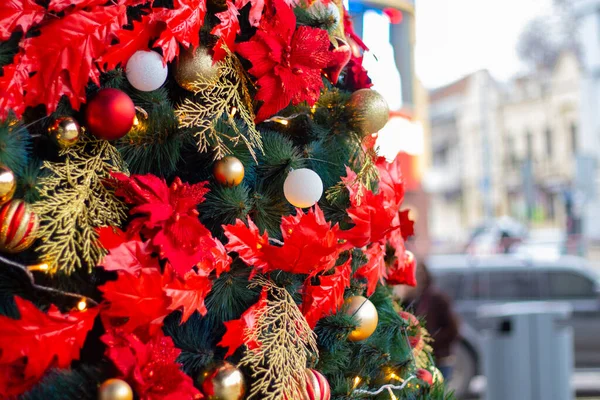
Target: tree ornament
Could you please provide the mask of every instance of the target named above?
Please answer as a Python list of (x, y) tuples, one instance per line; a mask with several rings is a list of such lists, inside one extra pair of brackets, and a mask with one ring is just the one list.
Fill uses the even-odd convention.
[(37, 215), (32, 211), (28, 205), (21, 200), (12, 200), (0, 207), (0, 251), (10, 253), (15, 253), (20, 252), (30, 247), (36, 238), (39, 225), (39, 220)]
[(194, 90), (194, 82), (200, 78), (207, 81), (212, 81), (217, 79), (219, 74), (219, 67), (213, 64), (213, 59), (206, 47), (200, 46), (194, 51), (190, 49), (181, 52), (175, 67), (175, 80), (184, 89), (192, 91)]
[(349, 334), (348, 339), (354, 342), (364, 340), (371, 336), (374, 331), (376, 330), (378, 322), (378, 314), (376, 309), (372, 302), (363, 296), (351, 296), (345, 302), (348, 307), (346, 311), (347, 315), (353, 316), (358, 320), (359, 324), (357, 328)]
[(426, 369), (422, 368), (419, 368), (416, 372), (416, 378), (420, 380), (431, 386), (433, 383), (433, 376), (431, 372)]
[(98, 391), (99, 396), (99, 400), (133, 400), (133, 393), (132, 389), (128, 383), (120, 379), (108, 379), (101, 384)]
[(385, 126), (389, 119), (389, 107), (382, 95), (375, 91), (370, 89), (361, 89), (353, 92), (346, 104), (346, 110), (352, 127), (364, 136), (370, 134), (378, 132)]
[(305, 371), (306, 381), (305, 387), (303, 389), (303, 400), (331, 400), (331, 395), (330, 386), (326, 378), (319, 372), (315, 370), (307, 368)]
[(76, 120), (71, 117), (60, 117), (55, 120), (48, 130), (51, 137), (57, 144), (62, 149), (70, 147), (77, 143), (80, 137), (81, 131), (80, 127)]
[(16, 190), (17, 183), (16, 182), (16, 178), (12, 170), (5, 166), (0, 163), (0, 205), (1, 205), (11, 200)]
[(106, 88), (100, 90), (92, 99), (88, 104), (85, 113), (86, 126), (91, 132), (95, 136), (100, 139), (107, 140), (116, 140), (126, 135), (133, 126), (135, 115), (135, 107), (133, 102), (129, 96), (120, 90), (112, 88)]
[(213, 170), (213, 174), (216, 180), (222, 185), (230, 187), (239, 185), (243, 181), (245, 171), (244, 166), (240, 160), (233, 156), (226, 156), (215, 162)]
[(223, 361), (216, 364), (207, 370), (201, 373), (197, 380), (202, 392), (208, 400), (242, 400), (246, 391), (245, 379), (241, 371), (229, 362)]
[(288, 202), (289, 202), (296, 207), (303, 208), (311, 207), (319, 201), (323, 192), (323, 184), (321, 179), (317, 173), (307, 168), (301, 168), (292, 171), (289, 173), (284, 182), (284, 194)]
[(138, 90), (146, 92), (155, 90), (161, 87), (167, 78), (168, 72), (168, 68), (161, 55), (154, 51), (138, 50), (131, 56), (126, 65), (126, 75), (127, 79), (132, 86)]

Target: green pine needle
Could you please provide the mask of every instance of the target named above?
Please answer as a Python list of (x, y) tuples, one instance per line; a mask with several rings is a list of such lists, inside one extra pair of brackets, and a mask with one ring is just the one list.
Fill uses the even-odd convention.
[(0, 164), (6, 165), (9, 168), (19, 177), (23, 175), (29, 160), (28, 153), (31, 147), (29, 135), (26, 128), (19, 122), (16, 121), (12, 116), (0, 122)]

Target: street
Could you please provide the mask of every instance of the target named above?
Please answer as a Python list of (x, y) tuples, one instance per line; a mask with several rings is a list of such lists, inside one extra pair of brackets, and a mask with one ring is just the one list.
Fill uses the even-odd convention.
[[(572, 379), (572, 383), (577, 395), (577, 400), (600, 400), (600, 370), (596, 370), (592, 371), (576, 371)], [(486, 385), (486, 378), (483, 376), (477, 376), (472, 382), (470, 388), (473, 395), (466, 398), (465, 400), (484, 400), (485, 389)]]

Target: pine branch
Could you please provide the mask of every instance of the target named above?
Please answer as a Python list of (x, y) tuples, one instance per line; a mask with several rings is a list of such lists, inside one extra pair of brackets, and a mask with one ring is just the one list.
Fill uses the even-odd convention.
[[(252, 107), (252, 101), (247, 88), (250, 83), (238, 59), (230, 54), (224, 61), (219, 64), (219, 77), (215, 79), (210, 79), (200, 76), (190, 86), (195, 95), (194, 101), (186, 97), (182, 104), (178, 106), (175, 112), (180, 120), (180, 126), (186, 128), (193, 128), (198, 142), (199, 151), (206, 152), (210, 149), (214, 151), (216, 160), (233, 152), (228, 142), (235, 146), (242, 144), (248, 148), (252, 156), (256, 160), (256, 150), (262, 151), (261, 137), (254, 124), (254, 115)], [(217, 129), (216, 124), (220, 119), (233, 130), (233, 135), (229, 135)], [(245, 130), (239, 129), (237, 120), (244, 122)]]
[(44, 240), (37, 250), (42, 253), (52, 272), (60, 271), (68, 274), (87, 265), (89, 272), (106, 252), (99, 244), (96, 229), (101, 226), (118, 226), (126, 217), (124, 204), (115, 196), (113, 190), (104, 184), (111, 171), (123, 171), (124, 166), (118, 152), (109, 142), (84, 136), (78, 144), (61, 152), (65, 157), (64, 162), (44, 162), (43, 167), (50, 171), (50, 175), (40, 179), (40, 193), (42, 200), (34, 205), (34, 209), (40, 217), (41, 225), (39, 235)]
[(273, 400), (302, 398), (302, 392), (299, 383), (304, 381), (304, 372), (309, 356), (317, 354), (317, 348), (314, 334), (310, 328), (290, 294), (284, 289), (263, 278), (258, 278), (250, 285), (264, 287), (270, 293), (266, 306), (257, 311), (255, 328), (247, 331), (247, 342), (254, 341), (261, 344), (257, 349), (247, 350), (239, 365), (248, 367), (253, 380), (247, 399), (259, 398), (265, 400)]

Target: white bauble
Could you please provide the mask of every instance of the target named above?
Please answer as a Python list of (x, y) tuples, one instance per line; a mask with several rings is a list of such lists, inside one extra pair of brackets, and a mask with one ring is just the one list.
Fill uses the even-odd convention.
[(160, 88), (167, 78), (168, 72), (168, 68), (163, 62), (162, 56), (156, 52), (152, 51), (144, 51), (140, 50), (135, 52), (128, 61), (126, 67), (126, 77), (131, 85), (138, 90), (147, 92)]
[(284, 185), (284, 195), (289, 202), (296, 207), (303, 208), (311, 207), (318, 202), (322, 195), (323, 191), (323, 184), (321, 179), (317, 173), (309, 169), (302, 168), (291, 171), (286, 178)]

